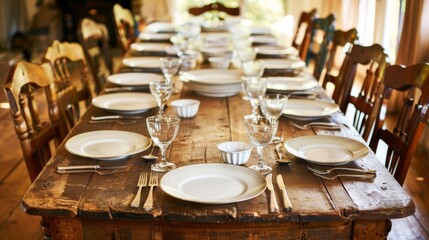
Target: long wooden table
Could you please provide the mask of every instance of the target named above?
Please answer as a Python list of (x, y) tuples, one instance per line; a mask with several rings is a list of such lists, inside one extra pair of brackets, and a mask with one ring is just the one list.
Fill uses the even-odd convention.
[[(209, 205), (183, 201), (167, 195), (158, 186), (154, 190), (154, 207), (152, 211), (147, 211), (142, 208), (131, 208), (130, 204), (136, 194), (138, 177), (141, 172), (150, 172), (151, 163), (141, 159), (141, 155), (149, 151), (131, 156), (123, 160), (111, 161), (98, 161), (74, 155), (65, 150), (64, 142), (22, 199), (22, 206), (26, 213), (33, 215), (39, 215), (49, 220), (53, 239), (353, 239), (385, 239), (390, 229), (390, 219), (406, 217), (414, 213), (415, 209), (412, 200), (378, 160), (372, 152), (362, 159), (346, 164), (351, 167), (360, 167), (377, 170), (377, 177), (373, 180), (360, 180), (349, 178), (341, 178), (334, 180), (324, 180), (312, 174), (306, 167), (314, 165), (300, 159), (292, 158), (292, 163), (288, 165), (279, 165), (273, 160), (277, 158), (272, 145), (265, 150), (265, 163), (273, 167), (273, 175), (281, 174), (285, 180), (289, 197), (294, 208), (290, 213), (282, 209), (277, 213), (270, 212), (268, 190), (256, 197), (246, 201), (227, 204)], [(249, 141), (244, 127), (243, 116), (251, 113), (250, 104), (242, 99), (242, 95), (218, 98), (211, 98), (198, 95), (184, 87), (180, 94), (173, 95), (171, 99), (184, 98), (193, 98), (201, 101), (200, 109), (196, 117), (182, 120), (178, 136), (168, 150), (168, 158), (179, 167), (194, 164), (222, 162), (217, 147), (218, 143), (229, 141)], [(134, 132), (149, 136), (146, 127), (145, 118), (158, 113), (155, 109), (140, 115), (144, 118), (133, 125), (123, 126), (114, 123), (96, 124), (88, 124), (90, 116), (107, 115), (108, 112), (91, 106), (69, 135), (69, 138), (84, 132), (100, 130), (121, 130)], [(291, 126), (288, 118), (280, 117), (279, 129), (285, 140), (299, 136), (319, 134), (329, 134), (343, 136), (363, 141), (354, 129), (343, 128), (339, 131), (300, 130)], [(126, 165), (127, 167), (111, 175), (103, 176), (93, 173), (69, 174), (56, 174), (57, 166), (96, 164), (104, 165)], [(323, 120), (346, 123), (346, 118), (339, 112)], [(250, 160), (243, 167), (255, 164), (257, 160), (257, 153), (253, 151)], [(274, 182), (278, 201), (282, 208), (280, 191), (275, 180)], [(148, 196), (148, 187), (142, 190), (142, 202)], [(166, 114), (174, 114), (172, 108), (166, 108)]]

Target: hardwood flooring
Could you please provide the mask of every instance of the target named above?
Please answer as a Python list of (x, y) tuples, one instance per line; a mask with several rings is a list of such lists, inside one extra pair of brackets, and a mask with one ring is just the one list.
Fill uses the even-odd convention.
[[(41, 239), (41, 233), (39, 227), (40, 218), (28, 215), (23, 212), (20, 205), (20, 200), (30, 185), (30, 183), (22, 157), (21, 150), (12, 125), (12, 121), (8, 109), (0, 108), (0, 216), (0, 239), (18, 240), (25, 239), (32, 240)], [(423, 153), (418, 153), (413, 160), (406, 180), (403, 188), (410, 194), (416, 206), (416, 213), (408, 218), (393, 220), (393, 226), (388, 238), (392, 240), (410, 240), (415, 239), (420, 240), (429, 239), (429, 161), (429, 157)], [(0, 76), (0, 86), (3, 90), (3, 81), (6, 76)], [(0, 104), (5, 101), (4, 94), (0, 94)]]

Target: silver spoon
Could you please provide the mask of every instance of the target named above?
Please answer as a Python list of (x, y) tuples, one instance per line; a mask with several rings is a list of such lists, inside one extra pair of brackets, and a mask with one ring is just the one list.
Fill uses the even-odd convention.
[(149, 154), (141, 156), (142, 159), (149, 160), (154, 160), (158, 159), (158, 156), (153, 155), (153, 152), (156, 146), (156, 144), (154, 144), (153, 143), (152, 148)]
[(284, 159), (281, 150), (282, 145), (281, 142), (277, 144), (276, 145), (275, 150), (278, 156), (278, 159), (275, 160), (278, 164), (287, 165), (291, 163), (292, 161), (289, 159)]

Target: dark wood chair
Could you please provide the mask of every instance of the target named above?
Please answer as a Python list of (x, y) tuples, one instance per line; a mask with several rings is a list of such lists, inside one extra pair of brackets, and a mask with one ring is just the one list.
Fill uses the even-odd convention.
[(191, 15), (198, 16), (206, 12), (213, 11), (217, 11), (224, 12), (229, 15), (234, 16), (239, 16), (240, 14), (240, 9), (239, 7), (233, 8), (227, 7), (221, 3), (216, 3), (218, 2), (214, 3), (213, 3), (202, 6), (189, 8), (188, 11)]
[[(355, 109), (353, 120), (353, 125), (366, 141), (368, 139), (375, 120), (373, 111), (376, 98), (376, 94), (380, 86), (386, 68), (389, 64), (388, 56), (380, 45), (375, 44), (371, 46), (366, 46), (354, 45), (351, 51), (347, 53), (339, 72), (338, 76), (326, 75), (322, 87), (326, 88), (328, 83), (332, 83), (335, 87), (332, 97), (336, 103), (340, 106), (341, 111), (346, 112), (349, 104), (354, 105)], [(364, 76), (362, 85), (357, 96), (352, 96), (351, 91), (354, 83), (357, 83), (356, 78), (358, 77), (357, 70), (358, 66), (366, 70)]]
[(357, 30), (354, 28), (347, 31), (337, 30), (335, 30), (332, 41), (330, 48), (329, 46), (329, 51), (325, 66), (326, 74), (331, 74), (331, 72), (333, 68), (335, 59), (337, 55), (337, 51), (340, 47), (344, 48), (347, 47), (347, 49), (344, 49), (344, 52), (349, 52), (354, 44), (356, 43), (358, 39), (358, 35)]
[(95, 92), (98, 94), (102, 89), (107, 82), (107, 78), (113, 71), (113, 66), (112, 59), (109, 48), (108, 43), (108, 36), (107, 27), (103, 24), (97, 23), (91, 19), (87, 18), (81, 19), (78, 29), (78, 37), (88, 61), (88, 66), (90, 67), (93, 79), (95, 80)]
[(313, 75), (318, 81), (320, 77), (325, 66), (329, 50), (329, 47), (333, 39), (335, 29), (334, 25), (335, 19), (335, 15), (331, 14), (325, 18), (317, 18), (313, 20), (311, 31), (310, 46), (307, 55), (306, 59), (307, 66), (311, 60), (315, 61)]
[[(378, 144), (381, 140), (388, 145), (385, 165), (399, 183), (403, 184), (410, 164), (426, 125), (429, 117), (429, 63), (422, 63), (406, 67), (398, 65), (394, 65), (387, 68), (383, 83), (385, 88), (380, 95), (380, 103), (377, 109), (377, 117), (373, 134), (370, 142), (370, 146), (373, 151), (377, 151)], [(398, 116), (389, 114), (389, 107), (397, 107), (390, 103), (391, 97), (393, 92), (400, 92), (405, 93), (403, 100), (403, 105)], [(389, 123), (395, 123), (394, 127), (388, 127)]]
[(135, 22), (131, 11), (128, 9), (123, 8), (120, 4), (115, 4), (113, 7), (113, 12), (116, 24), (115, 23), (115, 28), (118, 41), (119, 42), (121, 46), (122, 52), (124, 54), (130, 49), (130, 45), (136, 40), (135, 27)]
[(56, 108), (51, 111), (51, 117), (54, 124), (58, 129), (61, 138), (65, 138), (69, 131), (79, 119), (84, 110), (82, 106), (88, 107), (92, 100), (92, 98), (95, 94), (93, 93), (94, 85), (89, 75), (83, 50), (80, 44), (76, 43), (72, 43), (55, 41), (49, 46), (45, 53), (43, 61), (51, 64), (52, 68), (52, 78), (55, 85), (55, 90), (57, 95)]
[(299, 57), (304, 60), (305, 60), (307, 55), (309, 46), (310, 44), (311, 32), (313, 21), (316, 15), (317, 11), (318, 10), (314, 9), (309, 12), (302, 12), (300, 18), (298, 22), (297, 28), (291, 45), (297, 49), (299, 53)]

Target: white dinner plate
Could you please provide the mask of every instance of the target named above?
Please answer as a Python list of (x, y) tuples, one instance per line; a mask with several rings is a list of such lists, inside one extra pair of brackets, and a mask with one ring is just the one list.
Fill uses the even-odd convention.
[(352, 139), (338, 136), (324, 135), (317, 135), (313, 136), (304, 136), (291, 139), (285, 142), (284, 146), (288, 152), (297, 157), (316, 164), (327, 165), (341, 165), (362, 158), (368, 154), (369, 150), (367, 146), (363, 143)]
[(163, 43), (147, 43), (140, 42), (136, 43), (132, 43), (130, 46), (130, 48), (136, 51), (145, 52), (165, 52), (165, 49), (172, 46), (171, 44)]
[(186, 81), (190, 81), (197, 82), (204, 84), (219, 85), (232, 84), (241, 83), (242, 71), (238, 70), (233, 70), (213, 69), (203, 69), (199, 70), (189, 71), (181, 75), (181, 79), (186, 82)]
[(259, 35), (255, 35), (251, 37), (252, 39), (252, 43), (261, 44), (267, 44), (276, 45), (277, 43), (277, 39), (273, 36)]
[(266, 186), (266, 182), (263, 176), (259, 173), (246, 167), (237, 166), (226, 164), (196, 164), (178, 168), (167, 173), (161, 178), (160, 186), (165, 193), (173, 197), (187, 201), (208, 204), (223, 204), (244, 201), (255, 197), (264, 192)]
[(300, 75), (296, 77), (267, 77), (267, 89), (275, 91), (301, 91), (310, 89), (315, 87), (318, 86), (318, 82), (313, 79), (313, 78), (307, 75)]
[(145, 32), (138, 35), (139, 39), (149, 41), (153, 40), (158, 41), (169, 41), (171, 37), (175, 35), (175, 33), (149, 33)]
[(123, 64), (130, 67), (149, 68), (160, 68), (161, 64), (160, 63), (160, 57), (132, 57), (128, 58), (124, 58), (122, 61)]
[(212, 97), (226, 97), (233, 96), (240, 92), (242, 90), (242, 86), (241, 83), (228, 84), (220, 85), (209, 84), (205, 84), (198, 82), (188, 81), (190, 82), (184, 82), (185, 86), (194, 91), (198, 94), (203, 96)]
[(144, 33), (170, 33), (175, 32), (175, 27), (173, 23), (169, 22), (153, 22), (149, 24), (144, 28)]
[(151, 94), (145, 93), (139, 93), (129, 92), (127, 93), (115, 93), (100, 95), (94, 98), (93, 98), (92, 102), (95, 107), (101, 108), (111, 112), (122, 114), (127, 114), (142, 113), (147, 111), (158, 106), (155, 99)]
[(112, 160), (121, 159), (126, 157), (146, 150), (151, 144), (151, 139), (142, 135), (136, 133), (124, 131), (104, 130), (100, 131), (96, 131), (88, 132), (76, 135), (67, 140), (65, 147), (69, 152), (79, 156), (102, 160)]
[(287, 102), (283, 112), (284, 115), (291, 118), (295, 118), (301, 120), (307, 120), (321, 118), (329, 115), (339, 111), (339, 106), (334, 103), (322, 101), (309, 100), (297, 99), (289, 99)]
[(263, 59), (265, 66), (266, 69), (278, 69), (276, 70), (285, 69), (298, 69), (306, 66), (305, 63), (305, 62), (298, 58), (293, 58), (295, 59)]
[(251, 34), (256, 35), (270, 35), (271, 33), (271, 28), (267, 26), (251, 26), (250, 31), (251, 29)]
[(257, 46), (257, 51), (259, 54), (274, 55), (297, 55), (298, 53), (297, 49), (293, 47), (283, 48), (285, 47), (267, 45)]
[(108, 81), (115, 84), (119, 85), (128, 86), (137, 86), (148, 85), (152, 81), (159, 81), (163, 79), (163, 76), (158, 74), (150, 73), (120, 73), (118, 74), (111, 75), (108, 77)]

